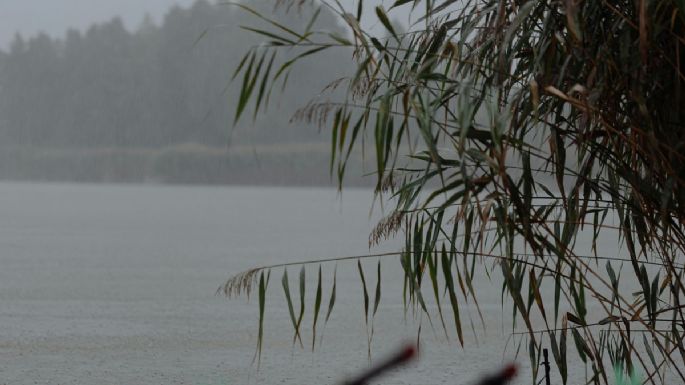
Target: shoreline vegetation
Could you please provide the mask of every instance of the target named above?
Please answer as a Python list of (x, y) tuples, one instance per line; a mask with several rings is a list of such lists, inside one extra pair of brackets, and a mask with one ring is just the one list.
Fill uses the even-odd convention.
[[(260, 39), (241, 29), (239, 25), (259, 19), (246, 17), (237, 7), (216, 4), (212, 1), (198, 0), (190, 7), (173, 6), (158, 22), (148, 17), (138, 28), (128, 28), (120, 18), (95, 24), (84, 30), (70, 29), (63, 37), (40, 34), (29, 36), (16, 35), (9, 48), (0, 50), (0, 180), (27, 181), (140, 183), (171, 184), (292, 185), (334, 186), (330, 176), (330, 147), (328, 135), (322, 135), (314, 125), (290, 118), (344, 71), (351, 62), (344, 51), (333, 53), (287, 73), (289, 81), (298, 87), (283, 91), (280, 86), (272, 91), (269, 110), (233, 124), (240, 79), (232, 79), (232, 68), (238, 66), (242, 52), (260, 43)], [(275, 12), (273, 16), (286, 25), (307, 22), (311, 14), (296, 12)], [(333, 14), (322, 11), (316, 24), (341, 31)], [(360, 178), (350, 180), (349, 185), (372, 184)], [(273, 13), (267, 0), (257, 6)]]
[[(130, 148), (104, 147), (98, 148), (10, 147), (0, 147), (0, 180), (11, 181), (171, 184), (290, 186), (335, 186), (327, 166), (330, 161), (329, 144), (322, 142), (305, 143), (288, 143), (245, 145), (233, 145), (224, 147), (210, 146), (194, 143), (184, 143), (165, 147), (147, 148)], [(372, 186), (371, 178), (365, 178), (362, 164), (360, 156), (358, 161), (351, 168), (352, 177), (347, 182), (348, 186)]]
[[(347, 150), (366, 145), (376, 161), (374, 200), (392, 198), (370, 235), (370, 245), (382, 244), (396, 235), (405, 245), (393, 254), (402, 264), (392, 280), (404, 289), (381, 289), (381, 256), (373, 254), (253, 266), (225, 282), (222, 291), (227, 296), (259, 296), (254, 361), (259, 369), (273, 319), (269, 290), (280, 291), (269, 277), (282, 275), (281, 284), (290, 318), (294, 347), (310, 331), (315, 342), (319, 314), (331, 314), (336, 296), (336, 268), (323, 272), (323, 264), (356, 260), (366, 329), (367, 354), (370, 358), (381, 292), (402, 293), (405, 312), (418, 321), (416, 341), (423, 341), (420, 320), (428, 319), (437, 341), (453, 340), (470, 353), (470, 335), (489, 328), (478, 303), (487, 304), (482, 292), (489, 286), (500, 290), (500, 310), (512, 318), (501, 321), (501, 331), (510, 322), (512, 332), (501, 350), (527, 362), (532, 385), (542, 379), (541, 356), (554, 361), (554, 383), (609, 385), (640, 371), (646, 380), (633, 379), (630, 383), (685, 383), (684, 311), (685, 173), (682, 151), (685, 146), (685, 2), (666, 0), (626, 2), (558, 1), (413, 1), (375, 2), (375, 17), (358, 4), (323, 0), (347, 27), (347, 35), (334, 35), (298, 24), (282, 24), (268, 18), (268, 13), (241, 6), (248, 13), (262, 16), (262, 21), (246, 27), (262, 38), (264, 43), (246, 51), (236, 73), (243, 79), (237, 116), (261, 113), (262, 93), (253, 92), (259, 79), (266, 88), (280, 84), (280, 72), (269, 72), (275, 59), (275, 68), (296, 67), (301, 58), (346, 48), (356, 63), (347, 72), (344, 96), (325, 103), (310, 104), (302, 115), (331, 133), (331, 153), (340, 183), (346, 178)], [(298, 292), (287, 273), (299, 270), (299, 317), (296, 313)], [(294, 6), (297, 0), (282, 0), (282, 8)], [(399, 23), (400, 18), (410, 20), (409, 30)], [(328, 310), (320, 308), (330, 294)], [(310, 313), (313, 323), (301, 322)]]

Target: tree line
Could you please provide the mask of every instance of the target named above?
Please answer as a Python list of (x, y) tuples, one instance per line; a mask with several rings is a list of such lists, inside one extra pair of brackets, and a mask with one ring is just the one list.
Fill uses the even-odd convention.
[[(316, 131), (305, 125), (288, 125), (284, 115), (289, 115), (311, 95), (316, 92), (350, 56), (330, 55), (294, 72), (289, 81), (298, 83), (266, 113), (232, 128), (236, 97), (230, 85), (232, 72), (242, 53), (260, 41), (239, 28), (246, 15), (233, 7), (200, 0), (189, 8), (172, 7), (158, 26), (148, 17), (136, 30), (129, 31), (120, 18), (92, 26), (85, 31), (70, 30), (61, 39), (42, 34), (28, 38), (16, 35), (9, 49), (0, 52), (0, 147), (69, 148), (162, 147), (183, 143), (196, 143), (211, 146), (225, 146), (231, 142), (267, 143), (317, 141)], [(289, 25), (300, 23), (309, 16), (296, 12), (281, 12), (278, 17)], [(336, 29), (335, 19), (323, 10), (318, 19), (319, 24)]]

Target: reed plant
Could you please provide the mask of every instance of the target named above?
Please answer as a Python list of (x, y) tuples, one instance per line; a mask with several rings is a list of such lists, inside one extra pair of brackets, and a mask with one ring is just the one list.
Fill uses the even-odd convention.
[[(388, 255), (400, 260), (404, 272), (405, 302), (413, 309), (435, 318), (464, 345), (463, 307), (466, 300), (478, 303), (477, 274), (497, 274), (503, 283), (503, 298), (523, 327), (535, 380), (543, 346), (549, 346), (564, 384), (569, 376), (568, 351), (573, 348), (589, 370), (587, 383), (612, 384), (614, 366), (644, 373), (644, 383), (685, 382), (685, 279), (683, 270), (685, 241), (685, 0), (400, 0), (371, 7), (363, 2), (281, 0), (276, 2), (284, 8), (315, 7), (312, 21), (297, 28), (283, 25), (243, 4), (236, 5), (260, 18), (260, 24), (244, 27), (263, 37), (265, 43), (248, 51), (234, 74), (243, 81), (235, 115), (238, 120), (249, 108), (256, 114), (265, 107), (273, 87), (287, 86), (288, 71), (300, 61), (331, 50), (349, 50), (351, 61), (348, 75), (331, 81), (332, 99), (313, 98), (294, 118), (317, 122), (332, 132), (330, 173), (342, 188), (349, 156), (361, 145), (375, 157), (375, 194), (392, 203), (392, 210), (371, 235), (371, 244), (403, 234), (406, 247)], [(301, 262), (300, 284), (301, 312), (295, 312), (286, 266), (260, 267), (232, 278), (221, 289), (227, 296), (257, 290), (260, 310), (259, 347), (261, 351), (266, 290), (272, 270), (286, 268), (282, 281), (297, 341), (302, 334), (306, 267), (326, 261)], [(312, 28), (319, 11), (334, 13), (349, 31), (343, 35)], [(367, 317), (375, 315), (380, 297), (380, 262), (375, 293), (370, 291), (360, 262), (359, 269)], [(321, 266), (314, 303), (314, 332), (323, 307)], [(624, 253), (608, 253), (596, 244), (609, 236)], [(412, 14), (409, 25), (392, 22), (397, 11)], [(330, 317), (335, 301), (335, 276), (326, 316)], [(430, 314), (427, 296), (437, 305), (437, 314)], [(388, 257), (379, 255), (348, 258), (352, 259)]]

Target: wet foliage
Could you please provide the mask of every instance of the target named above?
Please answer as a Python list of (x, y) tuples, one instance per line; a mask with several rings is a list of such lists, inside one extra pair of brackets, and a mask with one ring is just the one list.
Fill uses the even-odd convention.
[[(264, 107), (265, 94), (284, 79), (292, 66), (325, 50), (347, 49), (357, 64), (345, 79), (332, 79), (331, 88), (345, 89), (345, 97), (334, 102), (314, 99), (298, 115), (327, 127), (332, 133), (330, 170), (342, 188), (350, 152), (362, 144), (375, 158), (375, 193), (393, 203), (394, 210), (372, 235), (372, 244), (401, 232), (407, 244), (397, 255), (404, 269), (405, 301), (414, 310), (433, 317), (425, 303), (431, 295), (446, 334), (453, 323), (458, 340), (464, 345), (463, 309), (468, 300), (477, 303), (477, 274), (497, 274), (503, 282), (503, 301), (510, 306), (516, 323), (524, 328), (519, 344), (527, 345), (535, 379), (543, 345), (549, 346), (564, 384), (570, 370), (567, 351), (574, 349), (588, 371), (588, 383), (610, 384), (615, 364), (629, 372), (639, 367), (649, 384), (685, 380), (683, 253), (685, 249), (685, 102), (685, 2), (676, 0), (595, 1), (449, 0), (398, 0), (387, 9), (331, 0), (306, 4), (333, 11), (348, 28), (348, 35), (281, 25), (263, 17), (264, 25), (251, 29), (266, 42), (248, 53), (237, 70), (243, 85), (237, 109), (237, 119), (253, 104), (255, 112)], [(608, 254), (596, 246), (603, 237), (612, 237), (624, 253)], [(410, 28), (392, 21), (395, 11), (412, 12)], [(371, 307), (364, 272), (359, 264), (366, 315)], [(296, 338), (300, 328), (289, 300)], [(289, 7), (303, 2), (281, 1), (281, 6)], [(366, 27), (370, 19), (383, 30)], [(380, 278), (375, 299), (380, 300)]]

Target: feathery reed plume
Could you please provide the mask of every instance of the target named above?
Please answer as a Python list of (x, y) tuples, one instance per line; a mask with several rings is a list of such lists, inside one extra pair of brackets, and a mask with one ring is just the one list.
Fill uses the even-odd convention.
[(403, 211), (395, 211), (390, 215), (381, 220), (373, 229), (369, 237), (369, 248), (379, 244), (381, 241), (386, 240), (398, 232), (401, 228), (405, 214)]
[(263, 271), (263, 268), (254, 268), (236, 275), (229, 279), (221, 286), (217, 290), (216, 294), (222, 294), (230, 298), (244, 294), (249, 298), (253, 288), (256, 284), (259, 272)]

